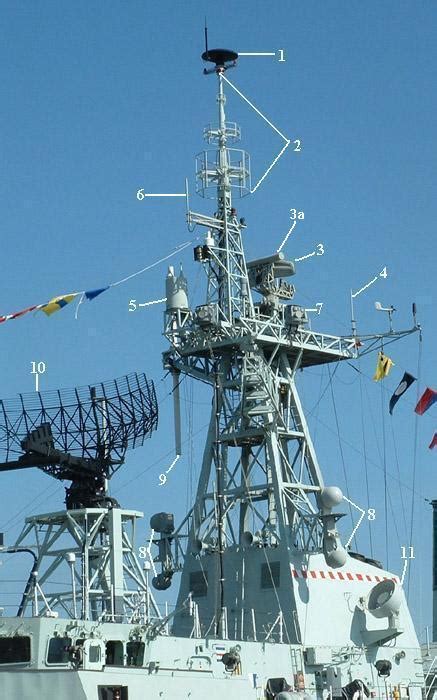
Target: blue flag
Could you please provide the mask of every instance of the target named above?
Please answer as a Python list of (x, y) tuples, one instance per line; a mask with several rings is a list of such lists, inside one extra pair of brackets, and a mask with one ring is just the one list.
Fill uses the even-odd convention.
[(85, 292), (85, 296), (87, 300), (92, 300), (108, 289), (109, 289), (109, 286), (106, 287), (92, 290), (88, 291)]
[(403, 377), (401, 381), (390, 399), (389, 406), (389, 411), (391, 415), (395, 405), (399, 399), (407, 390), (416, 379), (416, 378), (409, 373), (405, 372)]

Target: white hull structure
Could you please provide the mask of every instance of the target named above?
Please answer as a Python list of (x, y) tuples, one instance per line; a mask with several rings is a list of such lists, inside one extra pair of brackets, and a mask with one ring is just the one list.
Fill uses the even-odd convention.
[[(342, 689), (358, 678), (375, 698), (395, 697), (418, 699), (422, 697), (423, 679), (419, 646), (410, 615), (397, 577), (373, 565), (349, 556), (344, 566), (335, 569), (327, 567), (323, 553), (293, 560), (288, 570), (282, 572), (275, 588), (265, 588), (259, 572), (265, 559), (263, 548), (238, 548), (234, 554), (244, 560), (252, 595), (258, 596), (259, 604), (248, 611), (244, 601), (238, 602), (240, 630), (228, 630), (227, 639), (214, 636), (201, 637), (197, 604), (190, 603), (166, 619), (155, 616), (152, 596), (147, 588), (137, 591), (139, 602), (135, 623), (101, 622), (93, 620), (55, 618), (47, 609), (47, 597), (39, 616), (0, 619), (0, 697), (27, 700), (37, 697), (109, 700), (119, 697), (123, 700), (202, 698), (257, 699), (269, 697), (268, 688), (283, 685), (289, 694), (317, 698), (342, 697)], [(387, 615), (377, 619), (368, 609), (369, 593), (380, 584), (393, 586), (402, 599), (394, 621)], [(271, 596), (290, 596), (296, 601), (292, 614), (279, 615), (267, 629), (258, 623), (265, 610), (272, 611)], [(172, 635), (172, 626), (180, 615), (192, 631), (185, 637)], [(283, 640), (293, 633), (287, 628), (294, 619), (302, 637), (301, 643), (289, 644)], [(101, 509), (99, 515), (121, 521), (133, 516), (133, 511), (121, 511), (121, 518), (112, 509), (106, 513)], [(380, 678), (375, 664), (379, 661), (390, 662), (390, 678)], [(96, 520), (97, 509), (81, 512), (81, 519)], [(269, 554), (271, 566), (279, 558)], [(47, 515), (37, 517), (38, 522), (49, 519)], [(232, 565), (225, 577), (234, 575)], [(207, 564), (215, 566), (213, 554)], [(65, 549), (57, 552), (65, 559)]]
[[(362, 600), (367, 598), (376, 578), (394, 577), (367, 564), (350, 561), (344, 569), (344, 580), (338, 578), (339, 570), (329, 570), (317, 556), (310, 558), (307, 577), (290, 576), (286, 584), (293, 587), (300, 609), (308, 611), (304, 644), (279, 643), (280, 625), (276, 626), (269, 640), (263, 642), (208, 638), (184, 638), (162, 633), (152, 640), (148, 639), (147, 626), (139, 624), (101, 623), (45, 618), (2, 618), (0, 625), (0, 649), (8, 648), (5, 639), (13, 640), (17, 650), (17, 640), (29, 639), (30, 659), (3, 663), (0, 673), (1, 697), (28, 700), (40, 697), (81, 700), (112, 700), (116, 689), (123, 700), (183, 699), (202, 700), (206, 697), (234, 700), (265, 698), (269, 679), (284, 679), (288, 687), (309, 697), (341, 696), (341, 688), (358, 679), (364, 682), (374, 698), (386, 698), (398, 690), (401, 698), (422, 698), (423, 678), (419, 646), (408, 610), (403, 600), (396, 630), (400, 637), (385, 646), (369, 644), (367, 634), (386, 639), (394, 632), (364, 611)], [(374, 664), (379, 658), (392, 663), (390, 678), (385, 681), (378, 674)], [(222, 656), (236, 649), (240, 659), (236, 669), (227, 670)], [(78, 655), (73, 649), (82, 649)]]

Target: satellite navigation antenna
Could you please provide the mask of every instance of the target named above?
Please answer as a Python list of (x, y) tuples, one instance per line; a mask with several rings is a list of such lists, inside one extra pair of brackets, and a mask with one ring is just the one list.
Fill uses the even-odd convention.
[(203, 61), (214, 63), (216, 67), (208, 69), (206, 67), (203, 71), (205, 75), (215, 73), (222, 73), (227, 70), (236, 66), (236, 61), (238, 57), (238, 53), (227, 49), (208, 49), (208, 31), (205, 17), (205, 50), (202, 55)]

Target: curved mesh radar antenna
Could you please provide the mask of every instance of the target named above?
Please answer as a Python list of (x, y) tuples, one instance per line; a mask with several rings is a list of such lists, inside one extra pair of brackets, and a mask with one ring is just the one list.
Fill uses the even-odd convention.
[(0, 471), (36, 467), (58, 479), (73, 482), (67, 490), (67, 507), (72, 508), (96, 505), (109, 501), (106, 495), (106, 482), (124, 461), (126, 450), (141, 446), (157, 427), (158, 419), (158, 410), (154, 385), (145, 375), (135, 373), (115, 380), (79, 388), (21, 395), (14, 399), (0, 400)]

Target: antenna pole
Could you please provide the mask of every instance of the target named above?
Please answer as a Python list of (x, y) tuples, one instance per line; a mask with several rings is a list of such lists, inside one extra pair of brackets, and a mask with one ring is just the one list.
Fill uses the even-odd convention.
[[(229, 227), (229, 219), (232, 204), (228, 162), (225, 109), (226, 99), (224, 91), (222, 72), (218, 70), (219, 93), (217, 99), (219, 107), (219, 172), (217, 194), (219, 218), (223, 220), (222, 240), (219, 245), (225, 252), (225, 256), (224, 263), (226, 271), (230, 270)], [(223, 272), (221, 272), (222, 283), (219, 289), (219, 302), (222, 307), (226, 317), (230, 320), (232, 315), (232, 288), (231, 275), (225, 274), (226, 288), (226, 295), (223, 299)]]
[(224, 497), (223, 480), (223, 469), (221, 449), (221, 445), (219, 440), (220, 432), (220, 421), (219, 376), (217, 367), (217, 372), (215, 376), (214, 397), (215, 421), (215, 450), (216, 478), (217, 506), (217, 524), (219, 567), (219, 578), (218, 601), (216, 616), (216, 636), (218, 637), (223, 631), (222, 626), (224, 603), (224, 573), (223, 558), (225, 542), (224, 543), (223, 502)]
[(205, 25), (204, 29), (205, 37), (205, 52), (207, 56), (208, 54), (208, 30), (207, 26), (206, 17), (205, 18)]
[(352, 335), (355, 339), (357, 334), (356, 329), (356, 323), (354, 315), (354, 308), (353, 293), (351, 288), (350, 293), (350, 301), (351, 313), (351, 317)]

